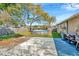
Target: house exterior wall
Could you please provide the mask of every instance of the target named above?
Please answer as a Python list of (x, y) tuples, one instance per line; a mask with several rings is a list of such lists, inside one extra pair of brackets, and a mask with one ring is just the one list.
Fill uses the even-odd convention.
[(61, 31), (60, 25), (57, 25), (57, 32), (60, 33)]
[[(75, 17), (77, 18), (74, 18), (70, 20), (64, 22), (58, 25), (57, 26), (57, 30), (59, 33), (62, 32), (66, 33), (69, 32), (67, 33), (71, 32), (77, 33), (79, 36), (79, 30), (76, 32), (76, 31), (79, 27), (79, 17)], [(67, 22), (68, 22), (68, 23), (67, 24)]]
[[(76, 32), (77, 29), (79, 24), (79, 17), (75, 18), (73, 20), (69, 20), (68, 23), (68, 32)], [(78, 31), (77, 33), (79, 33)]]
[(57, 30), (59, 33), (62, 32), (67, 33), (67, 22), (62, 22), (64, 23), (59, 24), (57, 28)]

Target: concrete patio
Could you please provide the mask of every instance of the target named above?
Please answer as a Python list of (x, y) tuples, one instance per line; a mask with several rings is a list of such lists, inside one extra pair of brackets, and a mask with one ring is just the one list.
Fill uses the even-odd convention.
[(57, 53), (54, 42), (52, 39), (53, 38), (47, 38), (41, 37), (43, 38), (37, 37), (33, 37), (28, 40), (16, 46), (11, 49), (10, 47), (2, 48), (0, 48), (0, 56), (57, 56)]

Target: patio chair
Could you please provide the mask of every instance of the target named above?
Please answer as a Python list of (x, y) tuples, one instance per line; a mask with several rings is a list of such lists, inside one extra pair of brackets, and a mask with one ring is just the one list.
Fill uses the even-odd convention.
[(75, 35), (70, 35), (70, 40), (69, 38), (70, 43), (72, 43), (76, 44), (76, 40)]
[(66, 34), (66, 39), (69, 40), (70, 39), (70, 35), (68, 34)]
[(65, 34), (63, 35), (65, 40), (69, 40), (67, 38), (67, 35)]
[(69, 38), (67, 39), (71, 42), (74, 42), (74, 44), (76, 40), (75, 39), (76, 33), (72, 32), (69, 32), (68, 35)]
[(79, 36), (77, 34), (76, 36), (76, 48), (78, 48), (79, 46)]

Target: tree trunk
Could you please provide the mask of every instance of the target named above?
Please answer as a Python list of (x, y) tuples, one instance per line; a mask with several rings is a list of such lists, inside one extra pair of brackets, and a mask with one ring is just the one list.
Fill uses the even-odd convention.
[(48, 35), (52, 36), (51, 35), (52, 30), (50, 24), (50, 22), (48, 25)]
[(31, 26), (32, 28), (32, 23), (38, 20), (37, 18), (38, 18), (37, 16), (34, 20), (34, 16), (33, 19), (30, 25), (30, 33), (31, 31), (32, 33), (32, 29)]
[(32, 25), (33, 22), (31, 22), (30, 27), (30, 32), (32, 32), (32, 27), (31, 29)]

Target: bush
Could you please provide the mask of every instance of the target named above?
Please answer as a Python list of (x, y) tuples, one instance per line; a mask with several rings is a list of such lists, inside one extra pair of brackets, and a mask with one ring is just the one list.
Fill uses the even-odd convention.
[(60, 33), (56, 32), (52, 32), (52, 37), (55, 38), (61, 38), (61, 37)]
[(0, 30), (0, 35), (7, 35), (14, 34), (14, 32), (10, 29), (6, 27), (1, 27)]

